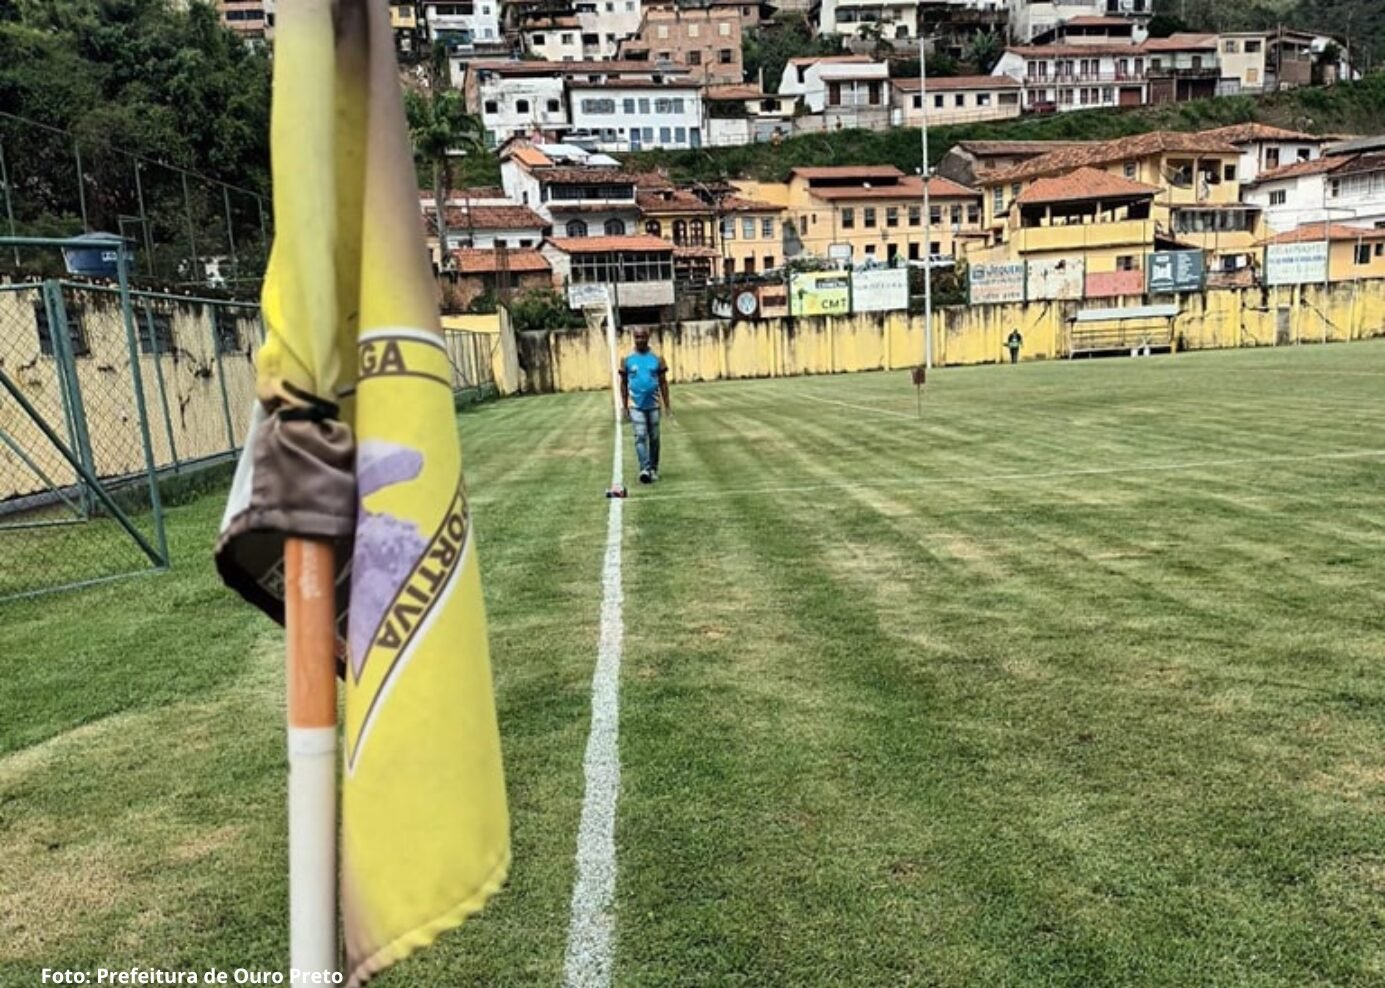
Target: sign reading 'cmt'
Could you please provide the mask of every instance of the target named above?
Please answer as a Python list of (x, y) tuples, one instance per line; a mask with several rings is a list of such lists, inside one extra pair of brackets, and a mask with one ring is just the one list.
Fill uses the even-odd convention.
[(794, 317), (806, 316), (845, 315), (850, 313), (850, 273), (843, 271), (828, 272), (810, 272), (795, 274), (792, 278), (789, 292), (791, 312)]

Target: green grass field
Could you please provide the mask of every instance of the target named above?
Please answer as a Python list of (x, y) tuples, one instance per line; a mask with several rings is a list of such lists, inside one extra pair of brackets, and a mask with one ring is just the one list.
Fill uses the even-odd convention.
[[(938, 371), (919, 420), (905, 373), (677, 386), (660, 484), (625, 501), (616, 986), (1380, 986), (1385, 964), (1385, 344)], [(283, 705), (278, 633), (220, 588), (207, 557), (222, 500), (208, 496), (170, 512), (174, 572), (0, 606), (5, 674), (0, 679), (0, 985), (36, 985), (40, 966), (278, 967), (286, 963)], [(593, 394), (518, 399), (483, 406), (460, 417), (486, 580), (516, 856), (510, 885), (476, 921), (379, 979), (383, 986), (555, 986), (561, 983), (597, 639), (610, 464), (609, 397)]]

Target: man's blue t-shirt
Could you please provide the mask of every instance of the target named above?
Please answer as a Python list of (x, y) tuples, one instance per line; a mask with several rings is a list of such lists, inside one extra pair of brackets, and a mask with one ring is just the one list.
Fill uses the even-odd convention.
[(658, 396), (659, 374), (662, 361), (653, 351), (642, 352), (636, 351), (625, 357), (624, 370), (627, 378), (630, 397), (635, 408), (643, 412), (658, 409)]

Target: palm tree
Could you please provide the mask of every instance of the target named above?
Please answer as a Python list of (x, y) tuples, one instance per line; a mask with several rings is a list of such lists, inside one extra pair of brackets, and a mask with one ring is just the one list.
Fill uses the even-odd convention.
[(967, 47), (965, 55), (966, 59), (974, 64), (978, 72), (982, 74), (989, 74), (999, 60), (1002, 53), (1003, 47), (999, 36), (993, 31), (975, 34)]
[(459, 153), (463, 155), (486, 153), (484, 127), (480, 118), (467, 111), (462, 93), (450, 86), (445, 45), (435, 45), (429, 59), (429, 81), (426, 91), (407, 90), (405, 96), (406, 114), (416, 157), (432, 165), (435, 197), (436, 230), (438, 238), (440, 266), (445, 266), (447, 257), (446, 198), (452, 183), (452, 155)]

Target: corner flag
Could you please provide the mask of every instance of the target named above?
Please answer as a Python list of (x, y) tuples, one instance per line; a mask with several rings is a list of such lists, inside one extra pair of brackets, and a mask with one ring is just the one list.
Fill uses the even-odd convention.
[[(268, 335), (258, 360), (258, 403), (217, 545), (217, 565), (228, 583), (279, 621), (287, 616), (290, 646), (290, 852), (310, 856), (335, 837), (329, 798), (304, 794), (298, 781), (333, 765), (335, 700), (318, 700), (326, 721), (295, 721), (293, 648), (333, 647), (346, 682), (340, 877), (349, 984), (356, 986), (479, 910), (505, 880), (509, 862), (508, 822), (479, 573), (462, 470), (447, 358), (423, 238), (387, 5), (369, 0), (296, 0), (280, 7), (274, 64), (272, 144), (276, 236), (262, 299)], [(295, 959), (300, 916), (307, 916), (334, 954), (336, 919), (332, 904), (294, 902)], [(305, 644), (294, 618), (311, 612), (315, 596), (324, 608), (336, 599), (336, 628)], [(336, 557), (317, 571), (298, 553), (303, 543)], [(298, 832), (309, 816), (321, 839)]]

